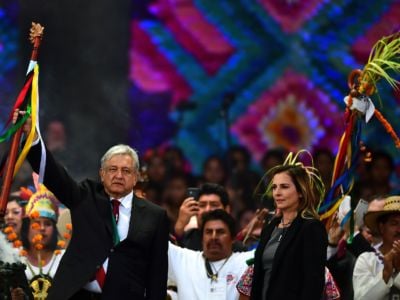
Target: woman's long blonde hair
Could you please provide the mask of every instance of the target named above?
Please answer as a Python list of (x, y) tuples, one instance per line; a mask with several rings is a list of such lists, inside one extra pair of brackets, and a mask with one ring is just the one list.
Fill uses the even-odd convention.
[[(325, 187), (318, 170), (314, 168), (311, 154), (308, 151), (299, 151), (295, 156), (291, 151), (283, 164), (270, 169), (264, 176), (263, 178), (271, 178), (270, 182), (268, 184), (264, 194), (270, 197), (272, 196), (272, 180), (275, 175), (281, 173), (285, 173), (290, 176), (295, 186), (297, 191), (301, 196), (299, 199), (299, 206), (298, 210), (303, 218), (314, 218), (319, 219), (318, 209), (324, 197), (325, 191)], [(307, 153), (311, 159), (311, 166), (306, 166), (301, 162), (297, 161), (299, 154), (303, 152)]]

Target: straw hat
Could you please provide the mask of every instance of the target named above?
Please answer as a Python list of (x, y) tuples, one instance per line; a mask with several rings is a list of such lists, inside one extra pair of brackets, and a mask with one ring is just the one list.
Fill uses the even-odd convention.
[(379, 232), (378, 229), (377, 219), (382, 216), (385, 215), (395, 213), (399, 213), (400, 215), (400, 196), (392, 196), (385, 199), (384, 202), (383, 210), (377, 211), (371, 211), (367, 212), (364, 218), (364, 224), (371, 230), (375, 232)]

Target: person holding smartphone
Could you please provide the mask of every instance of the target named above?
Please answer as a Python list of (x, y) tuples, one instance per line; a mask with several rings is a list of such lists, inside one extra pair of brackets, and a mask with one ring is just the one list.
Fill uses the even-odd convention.
[[(213, 183), (205, 183), (199, 187), (201, 188), (188, 188), (188, 198), (185, 199), (180, 207), (178, 219), (175, 225), (175, 235), (180, 246), (194, 250), (202, 250), (201, 233), (199, 229), (201, 226), (201, 220), (204, 213), (218, 209), (222, 209), (229, 213), (230, 213), (229, 197), (228, 194), (223, 186)], [(197, 221), (197, 227), (191, 228), (185, 231), (185, 228), (189, 223), (192, 217), (195, 217)], [(247, 249), (239, 243), (235, 242), (233, 249), (235, 251), (243, 251)]]

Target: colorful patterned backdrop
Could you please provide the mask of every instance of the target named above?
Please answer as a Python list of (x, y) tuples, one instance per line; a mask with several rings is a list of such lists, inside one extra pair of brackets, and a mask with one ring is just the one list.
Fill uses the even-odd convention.
[[(328, 147), (336, 151), (343, 128), (344, 96), (348, 93), (347, 76), (352, 69), (359, 68), (365, 63), (372, 46), (379, 38), (399, 30), (400, 1), (368, 1), (346, 0), (333, 1), (265, 0), (252, 1), (238, 0), (184, 0), (178, 1), (158, 0), (147, 6), (147, 13), (142, 18), (135, 16), (132, 21), (132, 33), (131, 64), (132, 98), (136, 101), (147, 101), (146, 94), (163, 95), (155, 101), (161, 109), (149, 107), (143, 117), (142, 136), (150, 136), (157, 132), (166, 139), (148, 140), (146, 146), (154, 146), (163, 141), (171, 140), (182, 147), (187, 155), (192, 158), (196, 168), (209, 153), (220, 153), (224, 151), (229, 140), (224, 132), (225, 119), (221, 117), (228, 99), (230, 131), (232, 142), (247, 145), (257, 161), (268, 148), (280, 146), (293, 150), (304, 148), (312, 150), (318, 147)], [(372, 121), (364, 129), (364, 140), (370, 147), (381, 146), (398, 156), (397, 150), (378, 122)], [(384, 114), (398, 131), (400, 132), (398, 98), (383, 84), (381, 94)], [(166, 131), (171, 122), (180, 125), (175, 131)], [(193, 108), (183, 112), (181, 106)], [(181, 105), (186, 102), (194, 104), (190, 106)]]
[[(375, 1), (371, 0), (312, 0), (308, 1), (294, 0), (166, 0), (144, 1), (133, 0), (129, 56), (131, 65), (129, 76), (131, 84), (129, 95), (134, 123), (130, 133), (130, 142), (143, 153), (150, 148), (168, 144), (180, 145), (193, 165), (194, 170), (198, 172), (204, 159), (210, 154), (222, 154), (229, 143), (247, 145), (257, 162), (266, 150), (276, 146), (283, 146), (291, 150), (327, 147), (335, 151), (343, 130), (344, 96), (348, 93), (347, 78), (350, 71), (363, 66), (374, 43), (383, 36), (400, 30), (400, 0)], [(10, 75), (16, 63), (15, 58), (16, 38), (15, 9), (11, 9), (12, 0), (0, 5), (0, 71), (1, 97), (7, 94), (13, 79)], [(398, 153), (389, 137), (379, 123), (373, 120), (363, 129), (363, 140), (371, 147), (381, 146), (398, 158)], [(381, 87), (382, 112), (400, 134), (399, 105), (400, 95), (394, 93), (383, 83)], [(229, 124), (229, 136), (225, 129)]]
[[(7, 104), (11, 103), (10, 98), (15, 92), (15, 70), (17, 69), (18, 61), (18, 26), (17, 22), (18, 6), (17, 1), (12, 1), (6, 0), (0, 4), (0, 115), (3, 116), (8, 116), (9, 111), (9, 107)], [(3, 120), (3, 117), (0, 119)]]

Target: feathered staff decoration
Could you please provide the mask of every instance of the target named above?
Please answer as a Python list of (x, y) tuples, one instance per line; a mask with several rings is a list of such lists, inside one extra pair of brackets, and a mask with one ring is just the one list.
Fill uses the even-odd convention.
[[(398, 81), (389, 75), (400, 73), (400, 35), (397, 33), (380, 39), (372, 48), (368, 61), (363, 70), (353, 70), (350, 74), (348, 80), (348, 84), (350, 91), (343, 101), (346, 103), (345, 118), (345, 130), (341, 138), (337, 155), (336, 155), (331, 187), (319, 211), (322, 220), (325, 220), (328, 228), (329, 228), (334, 214), (344, 199), (348, 199), (349, 193), (351, 192), (354, 180), (354, 170), (358, 160), (360, 152), (359, 149), (361, 130), (362, 117), (365, 117), (365, 122), (367, 122), (374, 116), (380, 121), (386, 130), (391, 136), (397, 148), (400, 148), (400, 140), (390, 124), (376, 108), (370, 97), (376, 93), (380, 101), (377, 87), (377, 83), (382, 79), (386, 80), (393, 89), (398, 89)], [(352, 211), (351, 210), (342, 222), (341, 226), (350, 218), (352, 221)]]
[[(2, 188), (0, 198), (0, 214), (1, 220), (4, 216), (10, 190), (11, 183), (13, 178), (22, 164), (32, 144), (36, 129), (40, 138), (40, 132), (38, 124), (38, 116), (39, 96), (38, 85), (39, 67), (37, 63), (38, 51), (41, 41), (43, 35), (44, 27), (37, 23), (32, 23), (30, 31), (30, 40), (33, 45), (32, 53), (27, 72), (25, 84), (19, 94), (11, 112), (3, 133), (0, 137), (0, 142), (10, 139), (12, 137), (11, 144), (6, 163), (5, 168), (0, 171), (3, 178)], [(26, 138), (23, 149), (19, 150), (22, 136), (22, 127), (28, 117), (32, 117), (32, 129)], [(18, 120), (15, 124), (11, 124), (12, 117), (15, 109), (26, 110), (26, 114)], [(42, 174), (44, 169), (45, 157), (42, 156), (40, 169)], [(44, 147), (43, 142), (41, 147)]]

